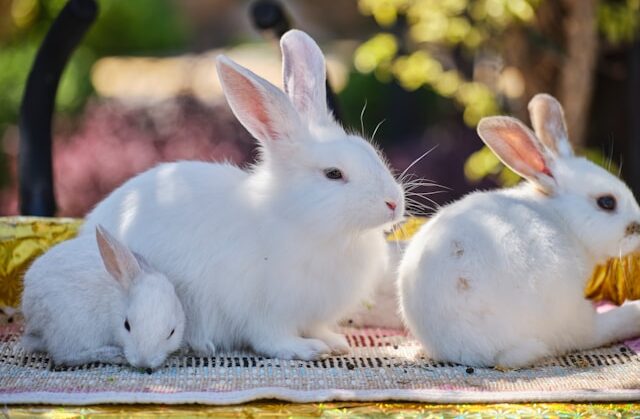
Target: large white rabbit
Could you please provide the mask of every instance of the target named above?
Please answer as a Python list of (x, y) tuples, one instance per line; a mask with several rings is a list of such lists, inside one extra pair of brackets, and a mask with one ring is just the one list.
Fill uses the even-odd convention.
[(482, 139), (503, 162), (528, 180), (515, 188), (473, 193), (443, 209), (423, 227), (409, 245), (400, 266), (400, 288), (402, 312), (410, 329), (423, 345), (427, 354), (437, 360), (479, 366), (524, 367), (541, 358), (574, 350), (592, 348), (640, 335), (640, 307), (636, 301), (604, 313), (597, 313), (591, 302), (584, 298), (584, 288), (596, 264), (640, 249), (640, 209), (633, 195), (623, 182), (605, 170), (583, 158), (574, 156), (568, 137), (562, 109), (559, 103), (549, 95), (536, 95), (528, 106), (537, 136), (516, 119), (508, 117), (490, 117), (479, 121), (478, 132)]
[(401, 219), (404, 211), (404, 194), (377, 150), (362, 138), (346, 133), (332, 118), (326, 106), (324, 57), (315, 42), (303, 32), (291, 30), (280, 40), (284, 59), (284, 87), (289, 96), (260, 77), (223, 56), (217, 58), (218, 73), (229, 105), (237, 118), (260, 143), (260, 161), (247, 171), (229, 164), (190, 162), (163, 164), (128, 181), (99, 204), (87, 217), (86, 230), (100, 223), (113, 230), (118, 237), (168, 275), (174, 283), (187, 313), (186, 342), (199, 354), (212, 354), (216, 350), (248, 346), (268, 356), (291, 359), (313, 359), (330, 352), (339, 353), (349, 350), (346, 338), (330, 329), (370, 289), (373, 276), (386, 269), (388, 261), (383, 230)]
[(25, 331), (21, 344), (29, 351), (48, 351), (56, 364), (75, 365), (98, 361), (105, 362), (127, 362), (136, 367), (157, 368), (168, 355), (180, 347), (185, 325), (185, 317), (182, 306), (172, 285), (163, 274), (157, 272), (99, 226), (94, 235), (87, 235), (58, 244), (35, 261), (25, 274), (22, 308), (25, 318)]

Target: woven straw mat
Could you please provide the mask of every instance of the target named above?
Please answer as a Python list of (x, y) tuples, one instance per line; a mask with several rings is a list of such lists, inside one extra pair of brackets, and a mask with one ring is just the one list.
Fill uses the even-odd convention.
[(268, 398), (297, 402), (318, 402), (332, 400), (354, 400), (364, 401), (397, 400), (449, 403), (471, 402), (598, 401), (617, 401), (640, 400), (640, 357), (634, 348), (640, 348), (637, 341), (547, 360), (530, 369), (501, 371), (434, 362), (422, 356), (418, 343), (401, 331), (374, 329), (343, 329), (352, 349), (350, 354), (312, 362), (270, 359), (247, 353), (230, 353), (208, 358), (195, 357), (187, 353), (178, 353), (169, 358), (163, 367), (150, 374), (122, 365), (90, 364), (78, 367), (54, 366), (45, 354), (28, 354), (20, 347), (21, 319), (11, 322), (0, 321), (0, 404), (37, 403), (78, 405), (102, 403), (176, 403), (230, 404)]

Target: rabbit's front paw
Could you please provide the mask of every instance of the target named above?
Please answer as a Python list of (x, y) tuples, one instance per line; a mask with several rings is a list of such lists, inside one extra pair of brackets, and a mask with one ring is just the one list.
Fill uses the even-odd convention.
[(350, 350), (350, 346), (345, 336), (341, 334), (337, 333), (325, 328), (311, 331), (308, 335), (309, 337), (318, 339), (324, 342), (331, 350), (331, 354), (336, 355), (342, 355), (348, 353)]
[(316, 339), (310, 339), (298, 337), (271, 343), (271, 345), (261, 345), (255, 348), (257, 352), (261, 352), (271, 357), (282, 359), (314, 360), (322, 357), (327, 354), (331, 353), (331, 349), (323, 341)]

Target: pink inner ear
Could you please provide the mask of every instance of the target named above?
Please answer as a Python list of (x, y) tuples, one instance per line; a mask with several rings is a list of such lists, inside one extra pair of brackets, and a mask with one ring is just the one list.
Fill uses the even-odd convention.
[[(298, 88), (298, 91), (294, 90), (293, 93), (293, 101), (298, 107), (299, 112), (305, 113), (305, 112), (309, 111), (309, 107), (311, 99), (310, 94), (307, 90), (309, 89), (309, 86), (304, 85), (304, 86)], [(304, 76), (304, 72), (299, 69), (296, 72), (294, 67), (294, 80), (298, 80), (298, 83), (301, 84)]]
[(254, 127), (269, 139), (273, 140), (278, 138), (278, 134), (275, 129), (274, 124), (265, 106), (264, 101), (266, 100), (257, 87), (250, 81), (233, 70), (226, 74), (227, 79), (233, 84), (233, 88), (235, 95), (235, 101), (242, 107), (242, 112), (246, 112), (257, 122)]
[(528, 106), (533, 126), (537, 136), (548, 149), (557, 155), (562, 154), (562, 144), (568, 142), (567, 129), (564, 117), (564, 112), (559, 102), (554, 98), (545, 94), (541, 94), (535, 96), (530, 102)]
[(103, 237), (100, 233), (96, 235), (99, 249), (106, 269), (114, 278), (119, 279), (123, 276), (123, 272), (122, 272), (118, 263), (117, 258), (115, 251), (112, 247), (108, 242), (107, 238)]
[[(291, 65), (291, 74), (293, 78), (293, 87), (297, 87), (292, 92), (293, 100), (298, 109), (299, 112), (305, 113), (310, 111), (313, 99), (313, 91), (319, 87), (313, 85), (313, 75), (305, 73), (314, 71), (315, 69), (309, 66), (295, 65)], [(313, 51), (310, 51), (304, 43), (300, 43), (299, 48), (303, 51), (301, 55), (308, 60), (313, 59)]]
[(507, 127), (494, 127), (495, 134), (498, 138), (502, 138), (504, 141), (492, 144), (496, 151), (505, 161), (508, 165), (512, 166), (514, 170), (521, 172), (523, 175), (530, 176), (542, 173), (548, 176), (553, 177), (542, 154), (525, 132)]

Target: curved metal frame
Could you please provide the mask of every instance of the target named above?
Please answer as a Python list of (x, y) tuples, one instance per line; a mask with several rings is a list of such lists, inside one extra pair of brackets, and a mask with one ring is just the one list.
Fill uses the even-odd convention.
[(65, 6), (52, 24), (39, 49), (28, 77), (20, 110), (20, 138), (18, 172), (19, 181), (20, 213), (24, 215), (53, 216), (56, 208), (53, 186), (52, 159), (52, 141), (51, 126), (56, 94), (61, 75), (72, 53), (96, 18), (99, 9), (95, 0), (70, 0)]

